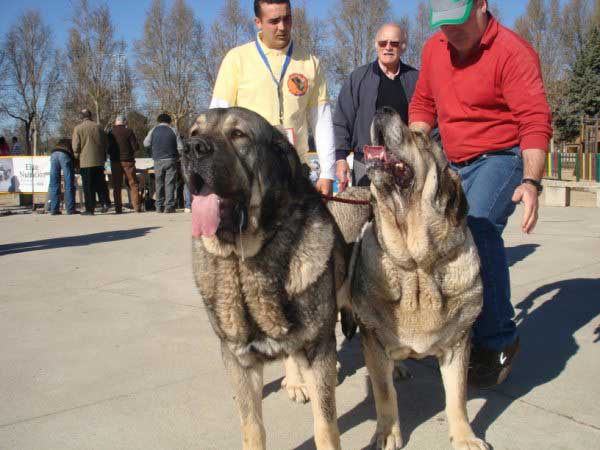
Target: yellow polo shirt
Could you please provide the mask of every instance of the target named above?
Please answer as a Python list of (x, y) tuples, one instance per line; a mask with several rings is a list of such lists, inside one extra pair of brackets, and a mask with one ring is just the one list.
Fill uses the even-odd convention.
[[(244, 107), (260, 114), (273, 125), (280, 126), (278, 88), (256, 47), (255, 41), (229, 50), (221, 64), (213, 92), (213, 99), (225, 101), (230, 106)], [(309, 110), (329, 101), (324, 74), (317, 58), (294, 44), (290, 62), (282, 82), (283, 100), (283, 128), (293, 128), (296, 148), (301, 158), (305, 161), (308, 150), (308, 118)], [(262, 42), (258, 33), (259, 43), (268, 60), (275, 78), (279, 80), (288, 49), (268, 49)]]

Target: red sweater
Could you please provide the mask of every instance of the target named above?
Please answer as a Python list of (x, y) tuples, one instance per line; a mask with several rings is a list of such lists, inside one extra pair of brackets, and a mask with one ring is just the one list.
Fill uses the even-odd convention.
[(467, 61), (459, 66), (453, 62), (450, 45), (442, 32), (433, 35), (424, 46), (420, 76), (409, 109), (409, 122), (423, 121), (434, 127), (436, 115), (445, 152), (450, 161), (459, 162), (487, 152), (519, 146), (522, 150), (533, 148), (548, 150), (549, 141), (552, 135), (551, 116), (543, 85), (539, 60), (535, 50), (524, 40), (491, 17), (478, 49)]

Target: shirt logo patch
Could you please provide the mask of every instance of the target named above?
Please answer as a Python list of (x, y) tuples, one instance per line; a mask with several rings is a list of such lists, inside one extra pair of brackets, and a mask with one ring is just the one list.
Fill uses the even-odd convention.
[(295, 96), (302, 96), (306, 94), (309, 88), (309, 82), (307, 78), (302, 74), (294, 73), (289, 76), (287, 81), (287, 85), (290, 92), (292, 94)]

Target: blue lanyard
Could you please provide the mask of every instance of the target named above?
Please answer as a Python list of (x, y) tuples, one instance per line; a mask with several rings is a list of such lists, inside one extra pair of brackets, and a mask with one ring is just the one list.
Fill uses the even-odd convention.
[(293, 50), (293, 41), (289, 46), (283, 66), (279, 80), (276, 79), (273, 73), (269, 62), (257, 39), (255, 42), (257, 49), (271, 76), (275, 84), (279, 86), (283, 79), (290, 63)]
[(282, 82), (287, 71), (289, 65), (291, 61), (291, 57), (293, 50), (293, 42), (290, 43), (282, 69), (279, 80), (277, 80), (272, 70), (269, 62), (262, 48), (259, 43), (257, 38), (255, 41), (256, 47), (272, 78), (278, 89), (279, 113), (280, 124), (283, 125), (283, 101)]

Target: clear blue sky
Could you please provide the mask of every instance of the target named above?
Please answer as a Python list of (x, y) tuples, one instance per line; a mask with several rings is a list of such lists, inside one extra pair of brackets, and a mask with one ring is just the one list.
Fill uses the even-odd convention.
[[(2, 36), (14, 22), (17, 17), (27, 9), (37, 9), (41, 12), (44, 19), (52, 28), (58, 45), (63, 48), (67, 35), (71, 10), (72, 0), (0, 0), (1, 5), (0, 22), (0, 32)], [(118, 38), (124, 38), (130, 47), (133, 40), (141, 38), (145, 16), (151, 4), (151, 0), (124, 0), (112, 1), (90, 0), (90, 4), (95, 5), (105, 3), (109, 5)], [(206, 23), (212, 22), (222, 4), (221, 0), (187, 0), (188, 4), (194, 9), (196, 16)], [(497, 0), (496, 4), (500, 4), (505, 24), (511, 27), (517, 17), (525, 11), (526, 0)], [(326, 17), (335, 0), (305, 0), (310, 16)], [(419, 0), (390, 0), (395, 14), (400, 17), (406, 14), (413, 16)], [(241, 0), (242, 6), (247, 9), (249, 16), (252, 12), (252, 0)], [(299, 4), (302, 0), (292, 0), (292, 5)], [(165, 0), (169, 7), (174, 0)]]

